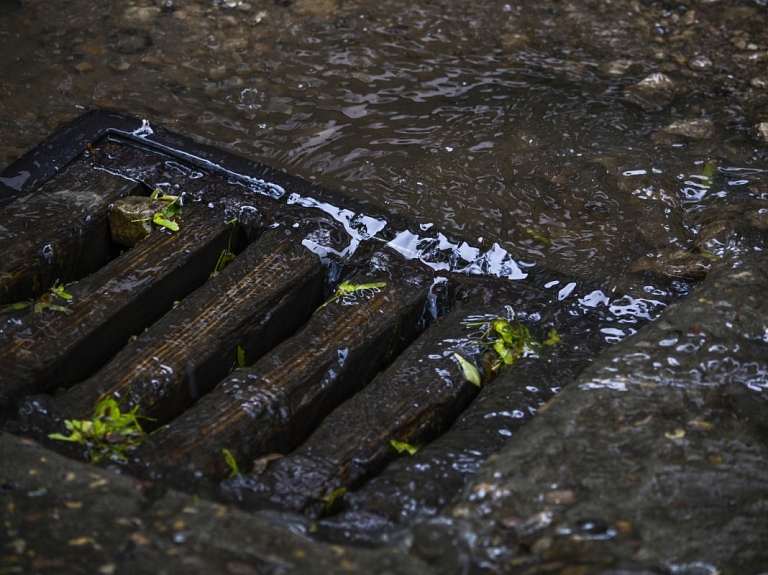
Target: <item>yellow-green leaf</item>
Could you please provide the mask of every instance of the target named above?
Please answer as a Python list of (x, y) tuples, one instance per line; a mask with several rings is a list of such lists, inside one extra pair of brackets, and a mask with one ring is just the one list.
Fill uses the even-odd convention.
[(58, 280), (50, 290), (53, 294), (65, 300), (72, 300), (73, 296), (70, 294), (65, 292), (64, 284), (59, 285)]
[(318, 308), (315, 312), (316, 313), (334, 301), (344, 296), (352, 293), (356, 291), (361, 291), (367, 289), (374, 289), (386, 287), (386, 282), (375, 282), (364, 284), (353, 284), (349, 281), (345, 281), (340, 284), (332, 297)]
[(461, 369), (466, 380), (479, 387), (482, 385), (482, 379), (479, 370), (471, 363), (458, 353), (454, 353), (453, 355), (459, 363)]
[(162, 213), (158, 212), (153, 216), (153, 222), (158, 225), (166, 228), (174, 232), (176, 232), (180, 229), (178, 224), (175, 222), (166, 218)]
[(391, 439), (390, 442), (391, 446), (396, 449), (398, 453), (406, 452), (410, 455), (414, 455), (418, 451), (420, 447), (404, 442), (393, 439)]
[(542, 343), (545, 345), (554, 345), (560, 342), (561, 340), (560, 336), (558, 335), (557, 330), (553, 328), (553, 329), (549, 330), (547, 339)]
[(341, 499), (347, 491), (347, 487), (341, 487), (336, 489), (335, 489), (324, 499), (325, 503), (325, 512), (328, 513), (331, 509), (336, 500)]
[(225, 461), (230, 470), (228, 477), (230, 479), (239, 473), (239, 467), (235, 458), (231, 451), (225, 448), (222, 451)]
[(112, 398), (108, 398), (97, 403), (91, 420), (64, 420), (65, 427), (71, 432), (69, 436), (57, 433), (49, 434), (50, 439), (75, 442), (85, 445), (88, 449), (91, 462), (96, 463), (107, 457), (115, 461), (126, 461), (128, 451), (141, 444), (146, 436), (138, 420), (141, 416), (137, 416), (138, 406), (134, 407), (130, 412), (122, 413), (118, 402)]
[(238, 367), (244, 367), (245, 365), (245, 352), (243, 348), (239, 345), (238, 344), (237, 351), (237, 363)]
[(530, 227), (526, 227), (526, 233), (534, 239), (546, 245), (552, 245), (552, 241), (546, 236), (540, 232)]

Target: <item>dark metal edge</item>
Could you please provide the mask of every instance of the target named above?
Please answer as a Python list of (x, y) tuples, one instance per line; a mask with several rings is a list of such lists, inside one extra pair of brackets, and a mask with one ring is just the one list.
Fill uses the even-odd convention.
[(289, 194), (294, 193), (349, 210), (355, 213), (386, 219), (393, 229), (405, 229), (404, 222), (393, 222), (393, 214), (385, 214), (370, 202), (354, 199), (278, 169), (218, 149), (173, 132), (162, 126), (150, 125), (149, 121), (99, 109), (86, 113), (60, 128), (5, 169), (0, 176), (0, 207), (34, 191), (82, 153), (88, 144), (107, 137), (166, 155), (202, 170), (253, 188), (263, 188), (264, 192), (277, 198), (280, 189), (284, 190), (283, 201)]

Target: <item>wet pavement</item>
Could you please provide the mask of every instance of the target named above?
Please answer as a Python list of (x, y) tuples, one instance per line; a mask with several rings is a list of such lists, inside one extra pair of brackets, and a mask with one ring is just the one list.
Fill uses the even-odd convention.
[(720, 266), (701, 287), (634, 336), (611, 348), (553, 399), (497, 453), (490, 456), (460, 495), (437, 516), (420, 518), (370, 546), (320, 543), (312, 537), (318, 526), (308, 518), (263, 511), (253, 515), (69, 460), (5, 433), (0, 440), (3, 461), (14, 461), (2, 473), (3, 520), (6, 539), (3, 572), (198, 573), (519, 573), (684, 575), (762, 573), (768, 560), (764, 534), (768, 533), (768, 460), (766, 452), (766, 330), (768, 310), (760, 295), (768, 286), (765, 263), (753, 257), (739, 266)]
[[(494, 454), (467, 461), (445, 459), (457, 473), (448, 496), (407, 498), (408, 484), (393, 480), (392, 496), (430, 508), (427, 514), (379, 501), (380, 515), (355, 514), (357, 503), (386, 497), (386, 474), (377, 479), (384, 490), (348, 494), (348, 513), (316, 524), (304, 517), (266, 512), (250, 515), (152, 484), (69, 461), (8, 434), (2, 435), (0, 485), (3, 525), (0, 573), (331, 573), (505, 573), (732, 575), (768, 573), (768, 470), (766, 464), (767, 311), (762, 298), (768, 279), (764, 255), (768, 206), (768, 17), (762, 1), (605, 2), (432, 2), (419, 6), (302, 0), (287, 2), (140, 1), (129, 4), (5, 0), (0, 32), (0, 74), (0, 166), (6, 166), (62, 123), (95, 106), (134, 114), (201, 141), (286, 170), (375, 207), (412, 230), (489, 250), (499, 247), (525, 270), (547, 268), (596, 285), (572, 293), (581, 310), (600, 309), (615, 320), (601, 331), (601, 344), (616, 344), (580, 375), (583, 363), (569, 367), (563, 383), (543, 370), (558, 396), (539, 409), (546, 396), (536, 395), (524, 426), (499, 426), (507, 433)], [(365, 530), (365, 548), (349, 544)], [(454, 435), (453, 454), (461, 450), (460, 434)]]

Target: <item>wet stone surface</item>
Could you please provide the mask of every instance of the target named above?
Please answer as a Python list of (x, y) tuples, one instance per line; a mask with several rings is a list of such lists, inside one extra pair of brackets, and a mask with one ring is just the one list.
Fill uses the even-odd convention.
[[(603, 0), (536, 2), (438, 0), (407, 6), (398, 0), (290, 1), (132, 0), (128, 3), (97, 3), (87, 0), (7, 0), (0, 30), (0, 156), (0, 166), (7, 166), (61, 124), (94, 107), (134, 114), (233, 153), (284, 169), (376, 207), (411, 230), (427, 231), (439, 257), (447, 236), (487, 250), (498, 247), (518, 262), (596, 282), (603, 291), (565, 282), (550, 288), (549, 302), (571, 299), (576, 323), (586, 310), (608, 310), (613, 322), (583, 336), (591, 352), (578, 361), (512, 366), (542, 385), (487, 387), (442, 439), (445, 458), (424, 461), (439, 441), (393, 463), (368, 485), (346, 495), (346, 509), (315, 524), (303, 517), (276, 513), (249, 515), (153, 484), (66, 459), (10, 435), (0, 435), (0, 573), (39, 573), (490, 573), (584, 575), (754, 575), (765, 573), (768, 505), (766, 458), (766, 288), (764, 254), (768, 216), (768, 16), (761, 0)], [(688, 295), (683, 302), (579, 373), (598, 351), (631, 335), (671, 300)], [(161, 162), (124, 175), (160, 184), (180, 166)], [(467, 444), (464, 425), (496, 419), (483, 430), (494, 438), (477, 449)], [(37, 298), (57, 279), (65, 283), (85, 272), (53, 269)], [(182, 185), (196, 199), (206, 196), (195, 172)], [(520, 419), (495, 404), (515, 400), (531, 414)], [(121, 151), (103, 150), (114, 166), (125, 162)], [(0, 284), (20, 271), (0, 268)], [(374, 549), (352, 546), (356, 536)], [(425, 493), (431, 482), (447, 489)], [(125, 180), (118, 194), (134, 193)], [(71, 197), (81, 207), (89, 196)]]
[(766, 333), (768, 308), (762, 295), (768, 286), (768, 271), (760, 258), (750, 258), (738, 266), (717, 265), (702, 286), (635, 335), (609, 349), (553, 399), (496, 454), (491, 455), (454, 502), (433, 518), (423, 517), (370, 548), (313, 541), (314, 523), (296, 516), (269, 512), (245, 513), (126, 476), (74, 462), (12, 435), (0, 435), (1, 460), (15, 462), (0, 473), (0, 508), (5, 540), (3, 568), (12, 572), (77, 572), (90, 569), (105, 573), (322, 573), (330, 572), (452, 574), (466, 573), (687, 575), (760, 573), (768, 558), (763, 542), (768, 529), (768, 448)]
[[(762, 294), (768, 284), (768, 275), (763, 258), (754, 258), (736, 266), (722, 266), (714, 270), (702, 287), (681, 303), (670, 306), (658, 320), (609, 350), (542, 409), (537, 417), (485, 466), (441, 520), (415, 528), (429, 557), (430, 541), (441, 540), (437, 533), (464, 540), (464, 552), (476, 561), (506, 572), (523, 573), (760, 573), (768, 561), (768, 553), (762, 543), (768, 530), (768, 420), (766, 416), (768, 308)], [(454, 554), (453, 565), (467, 559)]]

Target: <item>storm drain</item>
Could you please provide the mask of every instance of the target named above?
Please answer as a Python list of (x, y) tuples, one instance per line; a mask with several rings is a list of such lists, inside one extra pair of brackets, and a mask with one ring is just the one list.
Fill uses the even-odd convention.
[[(575, 297), (577, 283), (533, 269), (524, 272), (496, 252), (465, 262), (441, 242), (418, 239), (419, 250), (406, 249), (416, 235), (372, 209), (277, 171), (205, 147), (126, 117), (97, 113), (83, 117), (58, 132), (2, 174), (0, 193), (0, 249), (4, 255), (0, 279), (0, 411), (4, 428), (76, 458), (113, 466), (143, 479), (221, 500), (251, 510), (276, 509), (322, 519), (319, 531), (330, 537), (363, 540), (420, 515), (437, 514), (492, 452), (498, 450), (543, 404), (606, 345), (600, 326), (611, 319), (585, 313)], [(113, 405), (150, 433), (125, 450), (62, 440), (95, 425), (94, 408)], [(118, 211), (133, 204), (147, 205), (146, 215), (127, 222), (150, 232), (131, 248), (115, 242)], [(486, 270), (492, 261), (502, 261), (500, 278), (474, 277), (465, 271)], [(125, 436), (107, 438), (118, 446)]]

